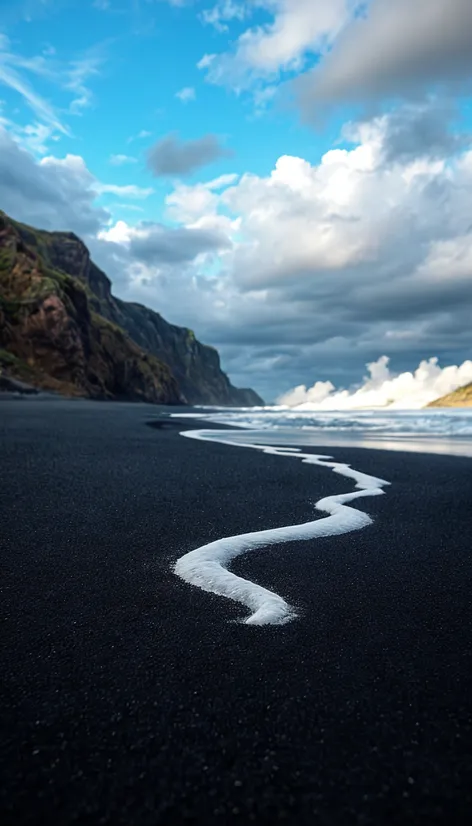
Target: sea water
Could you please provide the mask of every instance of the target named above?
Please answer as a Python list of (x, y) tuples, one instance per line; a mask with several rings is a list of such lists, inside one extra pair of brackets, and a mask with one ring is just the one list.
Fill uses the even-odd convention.
[(279, 406), (254, 408), (200, 408), (190, 413), (178, 414), (179, 418), (197, 418), (203, 422), (225, 424), (236, 428), (231, 437), (235, 441), (281, 445), (316, 447), (345, 446), (465, 456), (472, 456), (472, 408), (404, 410), (373, 409), (369, 410), (319, 411), (300, 410)]

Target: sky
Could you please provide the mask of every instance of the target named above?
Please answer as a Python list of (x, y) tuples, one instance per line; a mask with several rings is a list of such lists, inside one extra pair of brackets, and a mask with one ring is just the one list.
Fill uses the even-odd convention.
[(116, 296), (148, 305), (173, 323), (191, 327), (199, 339), (218, 348), (224, 368), (237, 386), (251, 386), (270, 402), (296, 386), (328, 382), (343, 388), (360, 381), (367, 365), (386, 357), (393, 372), (412, 370), (424, 359), (438, 358), (440, 365), (460, 364), (472, 355), (471, 305), (472, 301), (472, 3), (468, 0), (139, 0), (0, 0), (0, 207), (13, 217), (44, 229), (74, 231), (86, 242), (96, 263), (110, 276)]

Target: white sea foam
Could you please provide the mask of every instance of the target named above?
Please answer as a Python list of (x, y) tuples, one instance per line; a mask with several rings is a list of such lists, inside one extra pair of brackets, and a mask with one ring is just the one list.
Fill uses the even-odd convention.
[(307, 523), (224, 537), (193, 550), (179, 559), (175, 565), (174, 572), (185, 581), (206, 591), (220, 595), (241, 603), (252, 612), (245, 622), (252, 625), (283, 624), (296, 616), (296, 611), (279, 595), (228, 570), (227, 566), (237, 556), (260, 548), (295, 540), (306, 540), (343, 534), (368, 526), (372, 521), (369, 515), (346, 504), (364, 497), (381, 495), (388, 482), (365, 474), (352, 468), (346, 464), (333, 461), (331, 457), (304, 453), (297, 449), (239, 442), (228, 437), (227, 432), (211, 430), (184, 431), (181, 435), (191, 438), (262, 451), (263, 453), (297, 459), (303, 462), (327, 468), (354, 481), (356, 490), (352, 492), (323, 498), (316, 503), (316, 509), (330, 515)]
[(388, 437), (397, 438), (418, 436), (428, 438), (472, 438), (472, 408), (464, 409), (393, 410), (389, 409), (372, 410), (318, 411), (303, 410), (277, 406), (262, 408), (232, 408), (207, 410), (201, 413), (174, 414), (180, 418), (196, 418), (216, 423), (220, 423), (247, 430), (263, 431), (286, 430), (304, 432), (306, 436), (305, 444), (313, 443), (310, 439), (310, 433), (315, 437), (318, 433), (324, 440), (326, 435), (340, 435), (344, 438), (354, 434), (364, 437)]

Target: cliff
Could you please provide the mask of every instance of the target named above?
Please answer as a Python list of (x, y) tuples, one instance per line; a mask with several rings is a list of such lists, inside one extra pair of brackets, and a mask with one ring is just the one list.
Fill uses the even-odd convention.
[(176, 381), (167, 365), (143, 350), (121, 329), (94, 311), (89, 290), (80, 280), (53, 265), (48, 255), (44, 234), (20, 226), (0, 212), (0, 373), (44, 389), (70, 396), (81, 396), (99, 399), (131, 399), (166, 404), (179, 404), (182, 398)]
[(470, 383), (434, 401), (427, 405), (427, 407), (468, 407), (472, 406), (472, 383)]
[(213, 347), (199, 343), (192, 330), (173, 325), (164, 320), (159, 314), (139, 304), (129, 303), (114, 299), (111, 305), (103, 308), (103, 312), (126, 330), (133, 339), (168, 364), (176, 378), (183, 393), (190, 404), (216, 405), (242, 407), (264, 405), (263, 401), (253, 390), (235, 388), (221, 368), (219, 354)]
[(264, 405), (263, 400), (252, 390), (235, 388), (221, 369), (219, 356), (216, 350), (199, 342), (191, 330), (170, 324), (159, 314), (139, 304), (125, 302), (112, 295), (110, 279), (93, 263), (86, 245), (72, 233), (38, 231), (4, 218), (18, 233), (25, 248), (41, 258), (47, 268), (68, 276), (86, 296), (90, 312), (97, 323), (103, 326), (107, 320), (116, 331), (117, 328), (142, 351), (146, 351), (167, 367), (175, 378), (183, 398), (190, 404), (241, 406)]

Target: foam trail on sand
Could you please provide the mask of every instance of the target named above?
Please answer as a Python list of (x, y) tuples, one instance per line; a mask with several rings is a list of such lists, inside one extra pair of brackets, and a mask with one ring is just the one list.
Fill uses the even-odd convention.
[(384, 480), (367, 475), (345, 464), (333, 461), (331, 457), (301, 452), (297, 449), (279, 448), (256, 444), (234, 442), (227, 438), (220, 438), (216, 430), (194, 430), (181, 432), (181, 436), (262, 451), (263, 453), (299, 459), (304, 463), (326, 467), (339, 474), (355, 481), (356, 490), (349, 493), (327, 497), (318, 501), (315, 507), (330, 516), (301, 524), (286, 526), (225, 537), (202, 546), (184, 555), (175, 563), (174, 572), (185, 581), (204, 590), (240, 602), (252, 612), (245, 622), (253, 625), (282, 624), (296, 617), (296, 611), (279, 595), (231, 572), (227, 567), (232, 560), (241, 554), (274, 544), (297, 540), (305, 540), (342, 534), (361, 529), (372, 523), (371, 517), (362, 511), (349, 507), (347, 503), (364, 497), (384, 494), (382, 488), (390, 483)]

